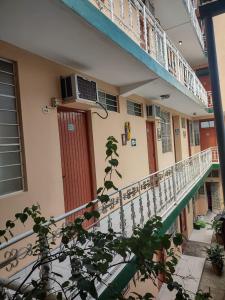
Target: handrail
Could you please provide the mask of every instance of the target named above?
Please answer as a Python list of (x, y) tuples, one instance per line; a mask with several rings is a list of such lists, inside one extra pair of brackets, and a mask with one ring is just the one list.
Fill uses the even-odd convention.
[[(105, 14), (124, 31), (149, 55), (159, 63), (178, 80), (181, 84), (187, 88), (197, 97), (199, 102), (205, 107), (208, 107), (208, 101), (207, 92), (193, 70), (182, 55), (170, 40), (167, 34), (160, 25), (159, 23), (150, 11), (141, 0), (123, 0), (127, 2), (129, 10), (129, 17), (124, 12), (125, 5), (123, 1), (120, 2), (120, 7), (115, 9), (115, 5), (119, 3), (112, 0), (98, 1), (100, 0), (88, 0), (93, 3)], [(194, 8), (189, 5), (189, 12), (194, 11)], [(192, 13), (192, 20), (195, 20), (193, 16), (196, 13)], [(185, 0), (186, 4), (191, 0)], [(197, 22), (195, 28), (197, 28)]]
[(196, 9), (193, 4), (191, 0), (186, 0), (184, 1), (185, 3), (191, 18), (191, 20), (195, 29), (200, 43), (203, 50), (205, 49), (205, 46), (203, 34), (196, 15)]
[[(168, 186), (169, 193), (171, 194), (174, 187), (172, 188), (172, 179), (171, 175), (174, 171), (174, 175), (177, 182), (173, 182), (173, 184), (176, 184), (176, 190), (173, 190), (174, 194), (179, 193), (181, 189), (185, 187), (184, 184), (181, 183), (180, 172), (184, 171), (185, 176), (191, 175), (185, 170), (196, 163), (195, 168), (200, 174), (201, 168), (201, 163), (204, 167), (204, 158), (208, 159), (206, 166), (207, 167), (217, 158), (218, 161), (218, 152), (216, 147), (210, 148), (203, 151), (176, 163), (166, 168), (151, 174), (135, 182), (128, 185), (113, 193), (109, 195), (110, 199), (110, 203), (111, 207), (115, 196), (119, 196), (122, 200), (122, 205), (120, 206), (117, 205), (117, 209), (125, 206), (131, 202), (138, 197), (142, 196), (148, 190), (145, 188), (140, 189), (140, 185), (147, 185), (149, 189), (153, 189), (160, 188), (160, 184)], [(12, 238), (8, 241), (0, 244), (0, 251), (34, 234), (34, 230), (29, 230)], [(55, 222), (61, 221), (85, 209), (87, 204), (81, 206), (63, 214), (57, 217), (53, 218)], [(98, 207), (104, 215), (104, 209), (106, 209), (103, 204), (103, 207)], [(108, 217), (111, 212), (105, 215), (100, 221)], [(163, 202), (163, 199), (158, 199), (162, 202)], [(158, 196), (160, 198), (160, 190)], [(195, 170), (191, 170), (192, 173)], [(194, 179), (191, 176), (190, 179)], [(154, 198), (153, 201), (157, 201)], [(114, 211), (112, 208), (112, 214)], [(98, 200), (93, 200), (96, 202)], [(154, 207), (156, 204), (154, 202)]]

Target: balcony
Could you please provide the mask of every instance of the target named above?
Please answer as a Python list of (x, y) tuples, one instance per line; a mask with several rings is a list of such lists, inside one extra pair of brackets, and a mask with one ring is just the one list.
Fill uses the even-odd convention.
[(192, 23), (196, 31), (196, 33), (198, 37), (200, 43), (203, 50), (205, 51), (205, 43), (204, 38), (201, 27), (200, 28), (199, 22), (196, 15), (196, 6), (195, 8), (192, 0), (186, 0), (184, 1), (185, 3), (191, 18)]
[[(101, 80), (118, 88), (118, 95), (125, 97), (135, 94), (182, 113), (193, 116), (193, 114), (197, 116), (207, 114), (207, 94), (200, 82), (187, 62), (167, 36), (158, 22), (140, 0), (123, 0), (131, 10), (115, 6), (121, 1), (114, 1), (114, 5), (110, 6), (113, 1), (81, 0), (42, 0), (38, 1), (32, 0), (24, 0), (20, 2), (9, 0), (3, 2), (0, 13), (1, 41), (5, 42), (70, 68), (70, 72), (79, 72), (96, 79)], [(171, 96), (162, 103), (162, 94)], [(43, 18), (40, 23), (40, 14)], [(9, 29), (13, 27), (15, 31)]]
[[(125, 0), (122, 2), (110, 0), (100, 1), (102, 0), (88, 0), (93, 4), (113, 22), (128, 35), (149, 55), (153, 58), (171, 74), (184, 86), (195, 95), (204, 106), (207, 107), (208, 103), (207, 93), (193, 70), (169, 38), (168, 36), (161, 26), (159, 22), (141, 0)], [(195, 10), (190, 0), (185, 1), (193, 23), (201, 38), (202, 46), (204, 43), (199, 24), (195, 14)]]
[[(168, 230), (174, 222), (174, 221), (202, 184), (212, 168), (219, 168), (217, 148), (210, 148), (179, 162), (174, 165), (163, 170), (159, 171), (123, 188), (111, 195), (108, 203), (98, 207), (101, 214), (100, 221), (90, 226), (90, 230), (99, 230), (106, 233), (111, 227), (123, 236), (129, 236), (133, 233), (133, 228), (138, 225), (143, 226), (149, 218), (155, 215), (161, 216), (164, 224), (164, 231)], [(30, 240), (35, 233), (31, 230), (14, 237), (10, 241), (0, 244), (1, 255), (0, 268), (6, 282), (8, 277), (17, 271), (16, 275), (10, 277), (10, 281), (13, 282), (12, 289), (16, 287), (17, 285), (32, 268), (32, 264), (25, 268), (24, 267), (28, 258), (31, 253), (31, 244)], [(135, 270), (130, 271), (129, 274), (123, 275), (126, 266), (117, 265), (111, 272), (111, 276), (107, 275), (104, 282), (110, 282), (119, 274), (126, 277), (127, 284), (134, 274)], [(62, 221), (67, 222), (72, 218), (77, 217), (85, 212), (85, 205), (55, 218), (57, 224), (61, 225)], [(53, 263), (52, 270), (63, 275), (64, 280), (70, 276), (69, 262), (58, 263), (58, 261)], [(107, 291), (103, 285), (98, 285), (98, 291), (101, 299), (107, 299)], [(120, 256), (114, 258), (113, 263), (122, 261)], [(56, 230), (56, 239), (60, 239), (59, 231)], [(122, 290), (124, 287), (117, 281), (117, 286)], [(32, 276), (37, 277), (39, 273), (35, 271)]]

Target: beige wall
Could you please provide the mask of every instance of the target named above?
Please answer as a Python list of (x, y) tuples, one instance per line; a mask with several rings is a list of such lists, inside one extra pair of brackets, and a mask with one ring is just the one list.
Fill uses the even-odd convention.
[(179, 161), (184, 159), (188, 157), (189, 155), (188, 136), (187, 125), (187, 121), (185, 118), (185, 128), (182, 128), (181, 123), (181, 116), (175, 116), (173, 117), (174, 123), (174, 137), (176, 153), (176, 161)]
[[(39, 202), (45, 215), (60, 215), (64, 210), (63, 189), (61, 169), (61, 163), (59, 139), (57, 116), (57, 109), (52, 109), (47, 113), (43, 113), (42, 108), (50, 104), (51, 98), (55, 97), (60, 99), (60, 86), (59, 77), (62, 75), (68, 75), (76, 71), (57, 64), (2, 42), (0, 44), (0, 57), (7, 59), (16, 61), (18, 64), (18, 70), (22, 115), (24, 136), (25, 152), (25, 160), (27, 172), (27, 183), (28, 187), (27, 191), (13, 195), (9, 195), (1, 198), (0, 203), (1, 215), (9, 217), (26, 206), (30, 206), (33, 203)], [(127, 114), (126, 103), (126, 99), (121, 97), (119, 98), (120, 113), (109, 112), (109, 118), (105, 120), (100, 119), (96, 114), (92, 114), (92, 121), (94, 145), (97, 185), (101, 185), (103, 180), (103, 172), (105, 164), (105, 143), (106, 139), (109, 135), (113, 135), (118, 139), (119, 143), (120, 164), (119, 169), (123, 176), (122, 180), (119, 180), (115, 183), (120, 187), (149, 174), (146, 129), (146, 116), (140, 117), (132, 116)], [(174, 163), (174, 152), (162, 153), (162, 142), (157, 140), (155, 145), (157, 154), (157, 159), (158, 169), (164, 168)], [(132, 137), (137, 139), (137, 147), (131, 147), (130, 142), (125, 146), (121, 146), (121, 134), (124, 133), (124, 125), (127, 120), (131, 125), (131, 133)], [(98, 88), (112, 94), (118, 95), (118, 88), (97, 80)], [(137, 102), (144, 104), (147, 100), (137, 96), (128, 97)], [(161, 123), (155, 122), (155, 131)], [(104, 114), (103, 110), (99, 110), (100, 114)], [(92, 108), (92, 113), (98, 109)], [(77, 107), (77, 104), (73, 104), (72, 107)], [(0, 220), (4, 223), (4, 217)], [(85, 108), (90, 110), (89, 105)]]
[(208, 201), (206, 193), (205, 195), (198, 195), (198, 196), (195, 202), (195, 206), (196, 216), (201, 215), (206, 215), (208, 211)]
[(222, 95), (223, 109), (225, 112), (225, 46), (224, 48), (225, 42), (225, 36), (224, 32), (225, 24), (225, 14), (221, 14), (213, 18), (214, 29), (215, 33), (216, 45), (217, 56), (219, 73), (220, 83), (221, 93)]
[(189, 202), (185, 209), (186, 209), (186, 217), (187, 233), (187, 238), (189, 238), (193, 230), (193, 210), (192, 201), (189, 201)]
[(6, 44), (0, 42), (0, 56), (7, 59), (17, 61), (18, 65), (18, 75), (20, 92), (25, 150), (25, 159), (27, 174), (27, 183), (28, 187), (27, 191), (12, 195), (5, 196), (0, 199), (0, 213), (1, 211), (0, 226), (8, 218), (13, 217), (14, 214), (26, 206), (32, 206), (30, 204), (40, 202), (44, 215), (56, 215), (60, 214), (64, 211), (63, 190), (61, 170), (61, 163), (59, 141), (58, 127), (56, 110), (52, 110), (49, 114), (42, 113), (42, 106), (48, 105), (51, 97), (59, 97), (60, 93), (60, 88), (58, 78), (63, 71), (65, 74), (65, 68), (24, 51)]

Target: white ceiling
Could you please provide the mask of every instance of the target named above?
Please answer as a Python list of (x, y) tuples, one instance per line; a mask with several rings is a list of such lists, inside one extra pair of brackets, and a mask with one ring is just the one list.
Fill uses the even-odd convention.
[[(94, 28), (65, 6), (59, 0), (0, 0), (0, 39), (36, 54), (44, 57), (56, 62), (70, 67), (111, 84), (120, 87), (131, 85), (157, 78), (157, 75), (142, 63)], [(171, 98), (168, 102), (170, 106), (179, 111), (192, 114), (198, 110), (198, 114), (204, 114), (204, 108), (198, 105), (188, 97), (162, 79), (157, 79), (154, 84), (142, 85), (135, 92), (149, 99), (158, 99), (161, 94), (171, 93)]]
[[(156, 16), (160, 21), (161, 25), (167, 33), (172, 42), (174, 43), (177, 48), (183, 55), (192, 67), (203, 65), (207, 64), (207, 58), (204, 53), (199, 40), (195, 29), (192, 24), (191, 19), (185, 4), (183, 0), (154, 0), (155, 12)], [(182, 41), (182, 45), (179, 45), (179, 41)]]

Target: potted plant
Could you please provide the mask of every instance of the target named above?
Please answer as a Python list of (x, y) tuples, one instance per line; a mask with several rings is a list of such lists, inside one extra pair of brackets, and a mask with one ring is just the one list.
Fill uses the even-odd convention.
[(200, 230), (201, 228), (205, 228), (206, 226), (206, 225), (205, 221), (201, 219), (197, 219), (197, 221), (195, 221), (193, 225), (194, 229)]
[(224, 263), (224, 259), (223, 248), (217, 244), (215, 245), (211, 245), (210, 248), (207, 248), (207, 260), (211, 261), (214, 272), (218, 275), (222, 275)]
[(211, 227), (214, 231), (216, 238), (217, 243), (220, 243), (218, 244), (223, 245), (222, 229), (222, 227), (223, 221), (222, 221), (218, 219), (214, 218), (213, 223), (212, 221)]

